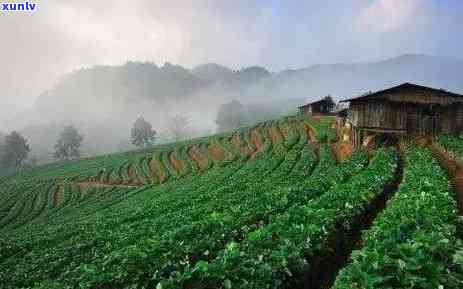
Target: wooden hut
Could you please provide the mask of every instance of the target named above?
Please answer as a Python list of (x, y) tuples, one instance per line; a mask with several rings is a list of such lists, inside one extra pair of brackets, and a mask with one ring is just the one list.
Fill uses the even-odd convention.
[(338, 126), (344, 126), (347, 120), (348, 112), (348, 108), (337, 108), (339, 109), (335, 109), (332, 113), (336, 118), (335, 119)]
[(341, 108), (336, 110), (335, 111), (334, 109), (333, 114), (339, 118), (347, 118), (348, 114), (348, 108)]
[(336, 104), (335, 103), (331, 96), (327, 96), (322, 99), (299, 107), (299, 112), (302, 114), (311, 116), (330, 115), (334, 109)]
[(435, 135), (443, 133), (458, 133), (462, 132), (463, 126), (463, 95), (458, 94), (439, 89), (432, 88), (409, 83), (405, 83), (394, 87), (342, 101), (350, 103), (348, 115), (348, 120), (352, 126), (353, 133), (352, 138), (356, 146), (362, 143), (364, 137), (369, 134), (373, 133), (388, 134), (395, 134), (409, 137), (431, 135)]

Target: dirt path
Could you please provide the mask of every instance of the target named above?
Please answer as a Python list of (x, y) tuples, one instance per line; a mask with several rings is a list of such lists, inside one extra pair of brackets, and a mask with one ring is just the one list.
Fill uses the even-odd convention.
[(97, 182), (93, 182), (89, 181), (87, 182), (75, 182), (71, 184), (78, 186), (81, 190), (85, 191), (91, 188), (136, 188), (140, 186), (138, 185), (130, 185), (116, 184), (112, 184)]
[(251, 155), (253, 151), (247, 144), (243, 144), (243, 143), (238, 134), (236, 134), (232, 137), (231, 142), (238, 150), (239, 150), (241, 154), (246, 155)]
[(279, 126), (279, 131), (280, 131), (283, 137), (283, 139), (287, 139), (289, 136), (289, 127), (290, 126), (282, 124), (284, 125), (279, 125), (278, 128)]
[(329, 236), (329, 246), (333, 249), (330, 254), (317, 257), (313, 260), (308, 260), (311, 264), (311, 269), (304, 277), (303, 282), (296, 285), (288, 284), (287, 289), (318, 288), (326, 289), (331, 288), (340, 270), (348, 264), (351, 255), (354, 250), (361, 249), (362, 245), (361, 237), (363, 231), (370, 228), (376, 216), (384, 210), (387, 202), (397, 190), (402, 180), (403, 174), (403, 167), (404, 163), (401, 157), (395, 173), (394, 180), (389, 184), (384, 187), (382, 192), (372, 201), (370, 205), (362, 215), (356, 219), (349, 229), (345, 228), (342, 224), (338, 224), (338, 230)]
[(308, 141), (310, 144), (314, 144), (312, 145), (318, 144), (318, 139), (317, 141), (316, 134), (314, 128), (310, 125), (306, 123), (304, 125), (307, 131)]
[(268, 126), (267, 131), (271, 139), (272, 145), (275, 146), (279, 144), (281, 142), (282, 138), (282, 137), (279, 131), (277, 131), (276, 127), (269, 127)]
[(165, 175), (161, 173), (161, 168), (157, 166), (157, 162), (155, 158), (153, 157), (152, 157), (149, 162), (149, 164), (150, 172), (155, 181), (162, 183), (165, 181)]
[(188, 150), (188, 154), (189, 156), (195, 163), (200, 170), (206, 169), (208, 165), (208, 161), (207, 158), (201, 150), (197, 145), (192, 145)]
[(184, 165), (182, 161), (178, 158), (176, 153), (177, 152), (173, 151), (169, 154), (169, 160), (171, 164), (173, 169), (180, 175), (182, 174), (184, 169)]
[(64, 189), (62, 185), (58, 185), (58, 186), (54, 192), (53, 193), (53, 206), (56, 207), (60, 201), (63, 194), (63, 189)]
[(434, 141), (430, 141), (426, 145), (433, 153), (439, 161), (441, 166), (446, 170), (451, 182), (457, 199), (460, 215), (463, 215), (463, 163), (459, 160), (457, 156), (447, 151)]
[(349, 157), (353, 152), (355, 150), (353, 146), (349, 143), (341, 142), (337, 142), (332, 144), (332, 149), (335, 157), (338, 162), (342, 162), (349, 158)]
[(208, 145), (208, 150), (212, 157), (216, 160), (225, 160), (225, 154), (223, 150), (221, 149), (219, 145), (215, 143), (212, 143)]
[(262, 140), (262, 136), (260, 134), (257, 130), (252, 130), (250, 134), (250, 139), (251, 141), (257, 149), (257, 150), (261, 150), (262, 149), (264, 145)]
[(262, 151), (264, 147), (264, 145), (262, 141), (261, 136), (257, 131), (258, 130), (252, 130), (250, 133), (249, 138), (251, 142), (256, 148), (256, 150), (252, 153), (250, 157), (251, 159), (255, 159), (258, 153)]
[(342, 132), (343, 128), (339, 126), (339, 122), (337, 121), (333, 121), (333, 129), (335, 129), (336, 133), (336, 142), (332, 143), (332, 149), (336, 159), (338, 162), (342, 162), (349, 158), (349, 157), (355, 150), (355, 148), (351, 142), (347, 141), (343, 141)]
[(145, 183), (145, 180), (142, 179), (141, 176), (137, 175), (136, 168), (135, 170), (134, 164), (133, 164), (128, 167), (128, 174), (130, 178), (132, 184), (137, 185), (141, 185)]

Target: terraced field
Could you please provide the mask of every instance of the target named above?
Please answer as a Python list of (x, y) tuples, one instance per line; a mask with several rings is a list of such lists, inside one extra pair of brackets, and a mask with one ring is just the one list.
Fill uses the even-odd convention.
[(395, 148), (380, 148), (374, 151), (356, 151), (340, 164), (333, 155), (331, 143), (337, 139), (330, 119), (314, 120), (298, 117), (286, 117), (229, 133), (185, 142), (158, 146), (150, 150), (103, 156), (79, 161), (52, 164), (0, 179), (0, 288), (329, 288), (463, 288), (463, 250), (457, 204), (445, 173), (428, 149), (412, 145), (402, 149), (400, 155)]

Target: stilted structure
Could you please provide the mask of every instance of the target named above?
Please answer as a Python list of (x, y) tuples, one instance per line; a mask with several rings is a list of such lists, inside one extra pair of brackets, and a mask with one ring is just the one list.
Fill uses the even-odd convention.
[(351, 138), (356, 147), (364, 145), (377, 135), (392, 135), (399, 138), (403, 137), (432, 136), (444, 133), (461, 133), (463, 129), (463, 95), (454, 93), (441, 89), (432, 88), (409, 83), (405, 83), (398, 86), (353, 98), (341, 101), (350, 103), (347, 120), (352, 126)]

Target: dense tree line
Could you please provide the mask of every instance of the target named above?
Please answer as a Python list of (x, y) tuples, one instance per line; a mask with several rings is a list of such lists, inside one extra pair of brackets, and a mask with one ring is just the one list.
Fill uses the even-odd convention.
[[(24, 168), (29, 168), (37, 165), (37, 158), (34, 156), (30, 156), (31, 149), (26, 138), (22, 134), (17, 131), (13, 131), (5, 135), (0, 132), (0, 174), (11, 172)], [(83, 138), (75, 127), (71, 126), (67, 126), (62, 131), (55, 145), (55, 158), (58, 160), (66, 160), (75, 159), (80, 157), (80, 148)]]
[[(31, 149), (26, 138), (22, 134), (17, 131), (13, 131), (5, 135), (0, 132), (0, 171), (14, 171), (23, 168), (31, 167), (37, 165), (37, 158), (30, 156)], [(258, 110), (253, 110), (243, 105), (238, 100), (234, 100), (230, 102), (223, 104), (218, 111), (216, 122), (220, 131), (232, 130), (242, 126), (250, 125), (260, 120), (269, 117)], [(64, 127), (58, 136), (54, 148), (54, 159), (63, 161), (77, 159), (81, 157), (81, 148), (84, 137), (75, 126), (70, 125)], [(138, 148), (147, 148), (153, 145), (158, 138), (158, 132), (154, 130), (152, 124), (142, 117), (136, 119), (130, 132), (130, 140), (131, 144)], [(167, 126), (167, 138), (162, 138), (166, 141), (179, 141), (188, 138), (190, 134), (190, 119), (184, 115), (177, 114), (169, 119)]]

